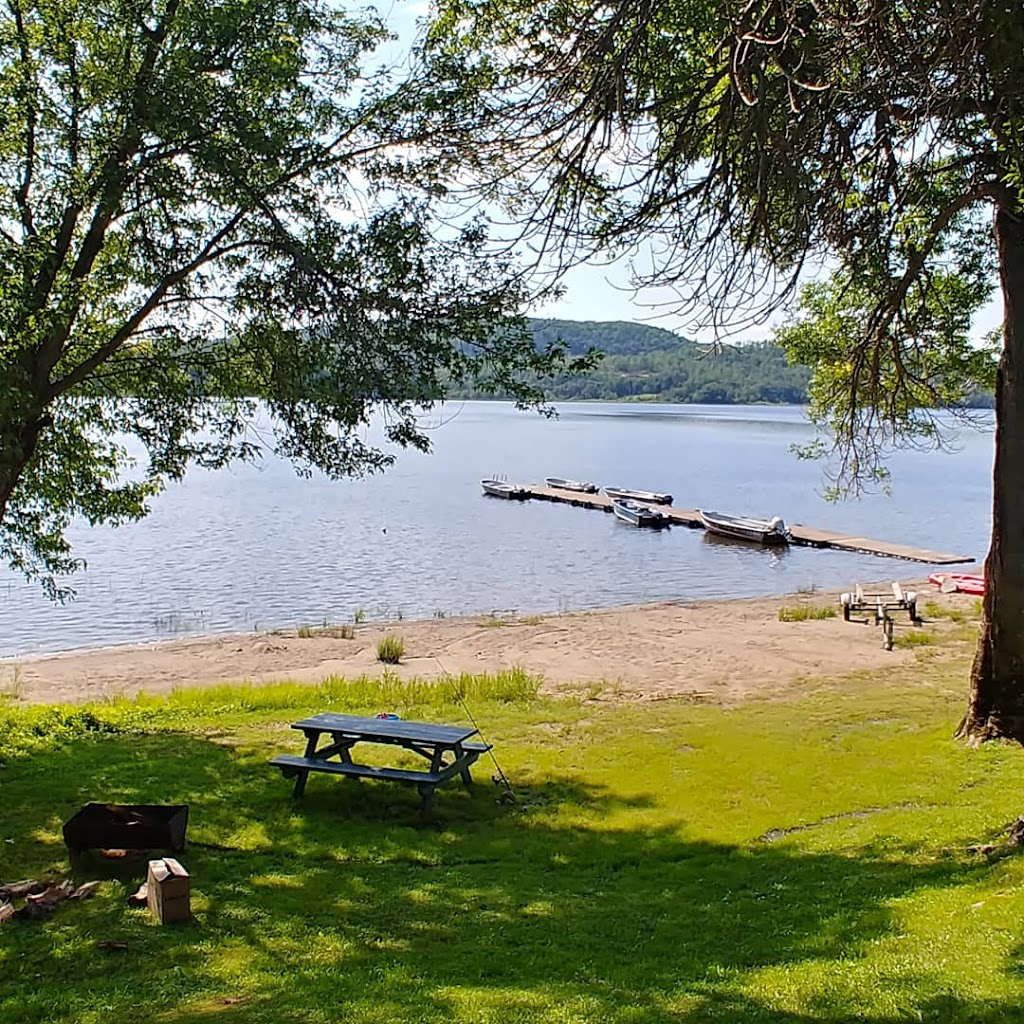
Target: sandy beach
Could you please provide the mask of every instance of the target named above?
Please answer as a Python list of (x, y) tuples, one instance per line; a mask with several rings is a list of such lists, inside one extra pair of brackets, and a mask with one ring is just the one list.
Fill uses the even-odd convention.
[[(0, 664), (0, 689), (24, 702), (78, 701), (226, 682), (288, 680), (317, 682), (328, 676), (379, 676), (384, 667), (376, 659), (376, 642), (388, 632), (402, 635), (406, 656), (392, 670), (404, 676), (435, 677), (444, 674), (474, 673), (518, 666), (543, 676), (548, 691), (584, 688), (600, 683), (602, 694), (641, 701), (682, 695), (729, 703), (751, 694), (772, 694), (806, 683), (807, 679), (912, 662), (912, 649), (884, 650), (879, 627), (835, 618), (794, 622), (779, 622), (779, 607), (838, 605), (838, 592), (822, 592), (742, 600), (660, 604), (503, 619), (486, 616), (360, 624), (349, 639), (330, 628), (302, 637), (295, 630), (208, 636), (12, 659)], [(926, 583), (917, 582), (921, 607), (927, 601), (970, 610), (975, 600), (959, 594), (942, 595)], [(900, 615), (896, 630), (910, 628), (905, 616)]]

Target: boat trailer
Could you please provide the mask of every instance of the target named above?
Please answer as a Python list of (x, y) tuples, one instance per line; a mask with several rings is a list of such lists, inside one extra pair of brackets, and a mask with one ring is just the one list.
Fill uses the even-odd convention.
[(845, 592), (840, 595), (844, 621), (850, 621), (852, 613), (866, 612), (873, 615), (875, 625), (881, 625), (884, 633), (884, 646), (887, 651), (893, 649), (893, 614), (899, 612), (907, 612), (911, 623), (916, 626), (922, 623), (917, 611), (917, 592), (908, 590), (906, 592), (898, 582), (893, 582), (889, 591), (874, 591), (866, 592), (859, 583), (853, 592)]

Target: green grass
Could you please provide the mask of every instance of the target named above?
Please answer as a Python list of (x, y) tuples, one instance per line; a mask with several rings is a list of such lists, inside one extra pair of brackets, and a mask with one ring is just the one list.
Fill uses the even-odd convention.
[(20, 701), (24, 695), (23, 667), (16, 662), (0, 670), (0, 700)]
[(355, 634), (354, 626), (350, 624), (327, 625), (326, 623), (320, 626), (302, 625), (298, 627), (297, 634), (299, 638), (308, 639), (322, 637), (327, 637), (335, 639), (353, 639)]
[[(96, 868), (105, 880), (91, 901), (63, 906), (51, 921), (0, 925), (0, 1020), (15, 1022), (230, 1024), (440, 1022), (746, 1022), (895, 1024), (905, 1021), (1004, 1022), (1024, 1016), (1024, 858), (989, 859), (968, 851), (1022, 811), (1020, 751), (996, 745), (970, 752), (949, 738), (963, 707), (967, 662), (962, 660), (816, 682), (813, 695), (723, 708), (680, 701), (634, 704), (544, 699), (526, 673), (427, 683), (386, 679), (215, 688), (69, 709), (0, 707), (0, 834), (3, 880), (67, 871), (59, 824), (86, 800), (190, 803), (190, 846), (181, 857), (193, 876), (193, 923), (163, 928), (125, 902), (145, 865)], [(478, 763), (474, 791), (453, 784), (438, 791), (434, 822), (421, 823), (414, 790), (313, 776), (301, 804), (290, 801), (290, 785), (265, 764), (274, 753), (302, 748), (290, 722), (328, 707), (448, 722), (467, 720), (459, 689), (519, 796), (513, 808), (499, 802), (489, 763)], [(103, 939), (123, 940), (129, 948), (108, 954), (96, 946)]]
[(784, 622), (795, 622), (835, 618), (837, 614), (836, 609), (831, 606), (801, 606), (780, 607), (778, 613), (778, 620)]
[(932, 645), (938, 642), (936, 634), (927, 631), (914, 629), (908, 629), (904, 631), (894, 631), (893, 640), (894, 647), (905, 648), (911, 648)]
[(540, 615), (531, 615), (520, 618), (514, 613), (500, 613), (496, 612), (479, 620), (479, 626), (487, 628), (497, 628), (509, 626), (534, 626), (544, 623), (544, 617)]
[(400, 636), (393, 634), (387, 634), (378, 641), (377, 648), (377, 661), (388, 664), (398, 664), (404, 655), (405, 651), (404, 639)]
[(960, 609), (944, 607), (933, 601), (927, 601), (924, 607), (924, 614), (926, 618), (931, 620), (942, 619), (947, 619), (955, 623), (963, 623), (977, 618), (980, 614), (980, 609), (972, 616)]

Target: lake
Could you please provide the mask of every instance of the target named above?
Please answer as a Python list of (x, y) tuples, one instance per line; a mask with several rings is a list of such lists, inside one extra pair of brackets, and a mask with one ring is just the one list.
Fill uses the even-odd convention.
[(89, 568), (76, 578), (77, 599), (63, 606), (52, 606), (37, 588), (0, 569), (0, 654), (7, 656), (207, 633), (376, 619), (504, 611), (525, 614), (664, 600), (756, 596), (807, 589), (852, 587), (857, 581), (919, 578), (929, 570), (920, 564), (835, 551), (800, 548), (768, 550), (716, 541), (696, 529), (634, 530), (607, 514), (544, 502), (510, 502), (482, 496), (479, 478), (498, 474), (518, 482), (540, 482), (549, 475), (673, 493), (677, 506), (758, 515), (984, 558), (991, 524), (992, 432), (963, 429), (952, 452), (900, 453), (892, 460), (893, 492), (833, 505), (822, 499), (822, 465), (797, 459), (788, 448), (814, 436), (799, 407), (565, 404), (554, 421), (498, 403), (454, 403), (428, 417), (433, 453), (403, 452), (390, 472), (360, 480), (303, 479), (276, 457), (215, 473), (197, 469), (157, 498), (147, 520), (113, 529), (76, 526), (71, 538)]

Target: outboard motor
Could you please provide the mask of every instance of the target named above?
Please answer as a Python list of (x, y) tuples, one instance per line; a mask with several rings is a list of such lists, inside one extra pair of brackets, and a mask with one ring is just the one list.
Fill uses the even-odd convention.
[(769, 522), (770, 527), (778, 534), (785, 536), (787, 532), (786, 526), (783, 519), (778, 516), (774, 516)]

